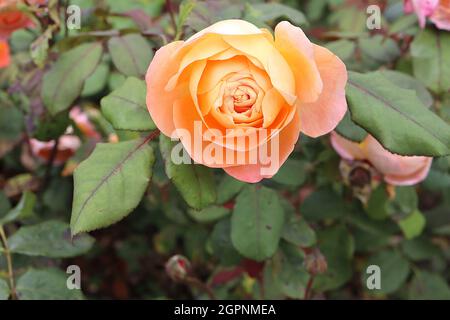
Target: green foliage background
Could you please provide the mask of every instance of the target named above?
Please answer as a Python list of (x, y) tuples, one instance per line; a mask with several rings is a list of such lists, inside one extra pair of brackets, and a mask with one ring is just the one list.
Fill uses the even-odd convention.
[[(287, 0), (281, 1), (188, 0), (183, 2), (158, 0), (49, 1), (49, 11), (36, 16), (36, 29), (16, 31), (9, 40), (14, 60), (8, 68), (0, 70), (0, 230), (7, 246), (0, 247), (0, 299), (99, 299), (103, 298), (174, 299), (194, 298), (249, 299), (450, 299), (450, 219), (450, 33), (436, 30), (432, 25), (421, 31), (414, 15), (403, 15), (402, 1)], [(275, 177), (255, 185), (244, 184), (217, 170), (197, 165), (174, 165), (167, 157), (173, 142), (158, 133), (146, 109), (144, 75), (156, 49), (174, 39), (183, 39), (220, 19), (239, 18), (269, 29), (286, 19), (301, 27), (313, 42), (326, 46), (342, 59), (350, 72), (347, 96), (350, 111), (337, 129), (340, 134), (354, 141), (361, 141), (369, 132), (392, 152), (404, 155), (426, 155), (436, 157), (427, 179), (417, 187), (395, 187), (395, 198), (389, 198), (384, 183), (365, 196), (367, 206), (355, 197), (350, 186), (344, 184), (339, 169), (339, 158), (330, 146), (328, 136), (313, 140), (303, 135), (294, 152)], [(78, 105), (88, 114), (104, 142), (97, 145), (76, 129), (74, 133), (83, 140), (83, 145), (69, 161), (60, 167), (40, 161), (28, 153), (28, 140), (34, 138), (45, 141), (59, 139), (71, 122), (68, 110)], [(189, 279), (172, 277), (165, 268), (166, 262), (177, 253), (189, 260)], [(382, 7), (382, 30), (368, 30), (366, 7), (371, 2)], [(65, 9), (71, 3), (82, 8), (81, 30), (67, 30)], [(82, 270), (82, 291), (66, 289), (66, 267), (75, 264)], [(381, 269), (381, 290), (368, 290), (366, 267), (377, 264)], [(117, 135), (119, 143), (107, 142)], [(74, 174), (63, 174), (77, 166)]]

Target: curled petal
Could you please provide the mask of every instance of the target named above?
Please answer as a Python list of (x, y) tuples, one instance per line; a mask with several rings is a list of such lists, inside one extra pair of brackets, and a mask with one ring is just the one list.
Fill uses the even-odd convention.
[(278, 24), (275, 29), (275, 45), (290, 66), (294, 74), (296, 87), (295, 91), (297, 96), (301, 102), (313, 102), (317, 100), (323, 88), (321, 77), (314, 56), (314, 48), (312, 44), (301, 29), (292, 25), (288, 21), (283, 21)]
[(430, 158), (419, 156), (402, 156), (391, 153), (382, 147), (382, 146), (376, 139), (371, 136), (366, 137), (367, 149), (367, 155), (368, 159), (377, 170), (387, 176), (391, 175), (396, 176), (401, 176), (406, 177), (414, 174), (428, 165)]
[(347, 81), (347, 72), (345, 64), (335, 55), (325, 48), (314, 45), (314, 55), (316, 63), (318, 67), (323, 84), (323, 90), (316, 102), (310, 103), (297, 103), (300, 113), (300, 118), (302, 122), (302, 132), (311, 137), (317, 137), (328, 133), (335, 128), (345, 115), (347, 108), (347, 104), (345, 96), (345, 88)]
[(363, 143), (353, 142), (340, 136), (340, 135), (335, 132), (331, 132), (331, 143), (336, 152), (343, 158), (349, 160), (362, 160), (366, 159), (366, 155), (364, 151)]
[(175, 60), (177, 57), (173, 55), (184, 42), (178, 41), (164, 46), (157, 51), (150, 65), (146, 75), (147, 90), (146, 103), (149, 111), (153, 120), (157, 126), (165, 135), (170, 136), (175, 129), (173, 122), (173, 105), (175, 101), (188, 92), (185, 88), (176, 88), (172, 91), (166, 92), (165, 87), (168, 81), (178, 70), (179, 61)]

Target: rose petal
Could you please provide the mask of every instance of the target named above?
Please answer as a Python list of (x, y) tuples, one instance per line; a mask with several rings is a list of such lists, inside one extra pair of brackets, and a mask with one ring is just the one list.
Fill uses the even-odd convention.
[(303, 102), (313, 102), (317, 100), (322, 91), (323, 85), (314, 57), (314, 49), (312, 44), (300, 28), (294, 26), (287, 21), (283, 21), (278, 24), (275, 29), (275, 47), (279, 50), (286, 60), (294, 73), (296, 87), (295, 91), (298, 98)]
[[(264, 178), (270, 178), (275, 175), (281, 166), (292, 152), (298, 140), (300, 132), (300, 120), (298, 114), (296, 113), (290, 124), (283, 129), (279, 134), (278, 141), (278, 164), (268, 172), (263, 173), (262, 170), (265, 166), (260, 163), (254, 164), (235, 166), (224, 168), (227, 174), (228, 174), (239, 180), (250, 183), (256, 183), (260, 181)], [(267, 151), (271, 150), (272, 143), (274, 143), (274, 138), (267, 142)], [(272, 161), (276, 159), (273, 154), (268, 154)]]
[(432, 158), (428, 158), (424, 166), (414, 173), (411, 174), (406, 176), (400, 175), (385, 175), (384, 180), (388, 183), (393, 185), (402, 186), (414, 185), (419, 183), (424, 180), (425, 180), (428, 175), (432, 162)]
[(371, 136), (366, 137), (367, 155), (368, 159), (377, 170), (385, 175), (408, 176), (415, 173), (422, 168), (425, 167), (429, 160), (429, 157), (413, 156), (403, 156), (392, 153), (383, 148), (383, 147), (376, 139)]
[(291, 69), (282, 55), (275, 49), (274, 44), (269, 41), (266, 37), (259, 35), (249, 35), (247, 36), (224, 36), (224, 40), (236, 49), (248, 56), (252, 56), (258, 59), (264, 67), (271, 80), (272, 84), (280, 93), (291, 106), (296, 101), (295, 84), (294, 76)]
[(170, 136), (175, 129), (173, 122), (173, 107), (174, 101), (180, 98), (183, 94), (187, 94), (189, 91), (184, 88), (177, 88), (169, 92), (164, 89), (170, 77), (177, 72), (179, 63), (179, 61), (173, 61), (173, 55), (182, 44), (179, 40), (178, 42), (174, 42), (162, 47), (157, 51), (150, 65), (146, 75), (147, 91), (146, 104), (153, 120), (157, 126), (165, 135)]
[(335, 132), (332, 131), (330, 139), (332, 145), (336, 152), (343, 158), (349, 160), (363, 160), (367, 158), (363, 147), (363, 143), (353, 142), (349, 140), (344, 138)]
[(334, 129), (343, 118), (347, 110), (347, 104), (345, 96), (345, 88), (347, 81), (347, 73), (345, 65), (338, 57), (325, 48), (314, 45), (314, 55), (323, 83), (323, 90), (317, 101), (310, 103), (297, 103), (300, 113), (300, 118), (302, 122), (302, 132), (311, 137), (317, 137), (328, 133)]

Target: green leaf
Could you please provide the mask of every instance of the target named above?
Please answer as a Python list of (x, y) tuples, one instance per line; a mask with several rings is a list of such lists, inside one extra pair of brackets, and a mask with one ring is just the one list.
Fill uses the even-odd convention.
[(325, 257), (328, 265), (327, 271), (323, 274), (316, 276), (313, 287), (322, 291), (335, 289), (341, 286), (351, 278), (352, 272), (351, 260), (353, 256), (354, 248), (354, 242), (352, 237), (348, 230), (343, 225), (339, 225), (319, 231), (318, 233), (318, 239), (319, 249)]
[(83, 97), (91, 96), (96, 94), (100, 92), (105, 86), (107, 82), (110, 72), (109, 68), (109, 64), (105, 63), (100, 63), (90, 77), (86, 79), (81, 95)]
[(316, 235), (313, 229), (309, 226), (305, 220), (297, 216), (292, 215), (288, 221), (284, 225), (282, 236), (283, 239), (295, 245), (306, 248), (306, 247), (310, 247), (316, 243)]
[(30, 46), (30, 55), (33, 60), (34, 63), (40, 68), (42, 68), (45, 64), (46, 58), (47, 60), (49, 45), (49, 41), (52, 37), (52, 33), (53, 29), (52, 27), (48, 27)]
[(425, 106), (429, 108), (433, 103), (433, 97), (419, 80), (407, 74), (393, 70), (389, 70), (384, 70), (378, 71), (397, 86), (401, 87), (401, 88), (414, 90), (419, 98)]
[(223, 204), (230, 200), (240, 192), (245, 185), (246, 184), (242, 182), (226, 174), (225, 174), (221, 180), (218, 187), (217, 203), (219, 204)]
[(376, 65), (390, 62), (396, 59), (400, 54), (400, 50), (398, 45), (395, 41), (390, 38), (386, 38), (381, 35), (376, 35), (372, 37), (363, 37), (359, 38), (359, 48), (361, 49), (361, 53), (368, 58), (371, 63), (378, 64)]
[(280, 18), (286, 18), (296, 25), (303, 25), (307, 24), (307, 20), (304, 14), (300, 11), (289, 6), (278, 3), (256, 3), (251, 5), (251, 15), (256, 18), (262, 21), (267, 22)]
[(357, 142), (361, 142), (366, 138), (368, 133), (366, 131), (351, 120), (351, 115), (349, 111), (347, 111), (344, 117), (341, 122), (340, 122), (336, 128), (337, 133), (346, 138), (352, 141)]
[(60, 270), (56, 269), (30, 269), (17, 280), (16, 290), (19, 300), (79, 300), (83, 299), (83, 295), (81, 291), (76, 289), (72, 290), (67, 288), (67, 281), (68, 275)]
[(246, 185), (237, 198), (231, 221), (231, 237), (233, 244), (238, 251), (243, 255), (254, 260), (261, 261), (270, 257), (276, 252), (281, 235), (284, 221), (284, 213), (277, 193), (269, 188), (254, 185)]
[(367, 213), (369, 217), (375, 220), (383, 220), (387, 218), (389, 214), (388, 208), (389, 200), (384, 184), (380, 184), (376, 189), (372, 191), (367, 206)]
[(25, 191), (22, 196), (18, 204), (6, 215), (0, 219), (0, 226), (17, 220), (23, 220), (32, 217), (34, 214), (33, 209), (36, 202), (36, 196), (31, 192)]
[(432, 273), (427, 271), (417, 271), (412, 281), (408, 288), (408, 298), (415, 300), (450, 300), (450, 288), (445, 278), (440, 275), (436, 273)]
[(387, 149), (394, 153), (405, 155), (441, 156), (450, 154), (450, 126), (424, 106), (414, 91), (401, 88), (396, 86), (379, 72), (360, 74), (353, 72), (349, 72), (349, 79), (347, 87), (347, 98), (353, 121), (370, 133)]
[(406, 217), (398, 221), (398, 224), (407, 239), (411, 239), (416, 237), (420, 235), (425, 227), (426, 222), (425, 218), (422, 213), (418, 210), (415, 210), (414, 212), (410, 214)]
[(416, 210), (419, 204), (419, 200), (417, 195), (416, 190), (413, 186), (404, 186), (400, 187), (396, 187), (395, 192), (395, 198), (393, 202), (394, 208), (405, 214), (409, 214)]
[(233, 246), (231, 238), (231, 222), (229, 218), (226, 218), (216, 223), (214, 227), (210, 237), (211, 245), (212, 250), (215, 256), (219, 258), (221, 264), (225, 266), (234, 266), (238, 264), (242, 258)]
[(401, 246), (402, 246), (402, 250), (408, 258), (414, 261), (421, 261), (431, 259), (441, 254), (439, 248), (428, 239), (423, 237), (402, 241)]
[(146, 86), (144, 81), (130, 76), (123, 84), (101, 100), (102, 112), (107, 120), (111, 123), (116, 130), (146, 131), (157, 129), (151, 118), (146, 106)]
[(5, 139), (10, 140), (15, 139), (19, 137), (24, 127), (24, 117), (21, 111), (17, 107), (7, 105), (8, 101), (5, 101), (5, 97), (0, 96), (0, 139)]
[(353, 57), (356, 47), (356, 45), (354, 41), (344, 39), (342, 40), (333, 41), (328, 43), (327, 43), (325, 47), (327, 48), (335, 54), (342, 60), (347, 60)]
[(220, 219), (230, 214), (231, 210), (226, 208), (222, 206), (211, 206), (200, 210), (196, 210), (192, 209), (188, 211), (189, 215), (196, 221), (202, 223), (207, 223), (215, 221)]
[(275, 176), (272, 179), (276, 182), (288, 186), (296, 187), (301, 186), (305, 182), (306, 178), (306, 168), (308, 164), (306, 161), (292, 159), (288, 159), (282, 166)]
[(434, 31), (430, 29), (424, 29), (415, 38), (411, 46), (411, 53), (413, 60), (413, 68), (415, 77), (421, 81), (430, 89), (436, 93), (442, 93), (447, 92), (450, 88), (450, 55), (447, 53), (450, 52), (450, 33), (443, 31)]
[(108, 48), (112, 58), (113, 63), (120, 72), (128, 76), (134, 76), (139, 78), (144, 76), (146, 72), (153, 55), (153, 51), (151, 46), (143, 36), (134, 33), (132, 34), (128, 34), (123, 36), (113, 37), (108, 41)]
[(96, 43), (86, 43), (78, 46), (62, 54), (57, 61), (48, 72), (44, 75), (42, 89), (41, 93), (43, 101), (45, 105), (51, 114), (55, 114), (69, 108), (75, 100), (81, 93), (85, 81), (95, 70), (102, 57), (102, 44)]
[(335, 218), (343, 216), (349, 212), (349, 208), (340, 196), (330, 189), (326, 188), (322, 188), (313, 192), (310, 196), (308, 196), (302, 204), (300, 208), (300, 213), (308, 220), (314, 221), (331, 218)]
[(122, 219), (132, 211), (139, 203), (151, 178), (154, 159), (153, 151), (148, 142), (152, 135), (142, 139), (116, 143), (99, 143), (90, 157), (79, 165), (74, 174), (74, 196), (70, 226), (73, 234), (85, 231), (89, 231), (110, 225)]
[(2, 279), (0, 279), (0, 301), (3, 300), (7, 300), (10, 294), (10, 290), (8, 285), (6, 281)]
[(191, 13), (197, 5), (197, 1), (195, 0), (183, 0), (179, 7), (179, 13), (176, 20), (176, 33), (175, 40), (179, 40), (181, 36), (182, 32), (182, 29), (185, 24)]
[(77, 256), (85, 253), (90, 250), (94, 242), (94, 238), (85, 234), (71, 238), (69, 225), (63, 222), (54, 220), (50, 220), (45, 222), (31, 226), (26, 226), (22, 227), (8, 239), (9, 248), (11, 252), (23, 254), (31, 256), (43, 256), (53, 258), (64, 258)]
[[(365, 268), (362, 270), (366, 270), (368, 265), (375, 265), (380, 267), (381, 273), (381, 289), (374, 289), (369, 291), (378, 294), (389, 294), (398, 290), (405, 282), (410, 272), (410, 267), (408, 262), (397, 250), (384, 250), (370, 257)], [(366, 284), (368, 275), (366, 272), (363, 272), (362, 280), (363, 285)]]
[(191, 163), (189, 164), (174, 164), (171, 158), (172, 149), (177, 144), (166, 137), (161, 135), (160, 140), (160, 150), (165, 162), (165, 170), (167, 175), (171, 180), (189, 206), (195, 209), (199, 210), (213, 204), (217, 197), (214, 177), (211, 169), (204, 166)]
[(282, 251), (279, 274), (276, 275), (282, 293), (289, 298), (298, 299), (303, 299), (304, 297), (306, 287), (310, 276), (303, 266), (304, 260), (300, 249), (296, 246), (292, 245), (288, 245), (284, 243), (281, 247)]

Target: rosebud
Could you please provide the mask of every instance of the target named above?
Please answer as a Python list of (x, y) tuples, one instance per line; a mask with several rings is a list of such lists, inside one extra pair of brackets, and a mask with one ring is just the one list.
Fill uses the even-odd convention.
[(304, 265), (307, 271), (312, 275), (322, 274), (326, 272), (327, 270), (327, 263), (326, 259), (322, 254), (319, 249), (316, 248), (308, 252), (305, 252), (305, 256)]
[(177, 281), (179, 281), (184, 280), (189, 273), (191, 269), (191, 264), (187, 258), (181, 255), (175, 255), (170, 258), (167, 262), (165, 266), (166, 272), (172, 280)]

